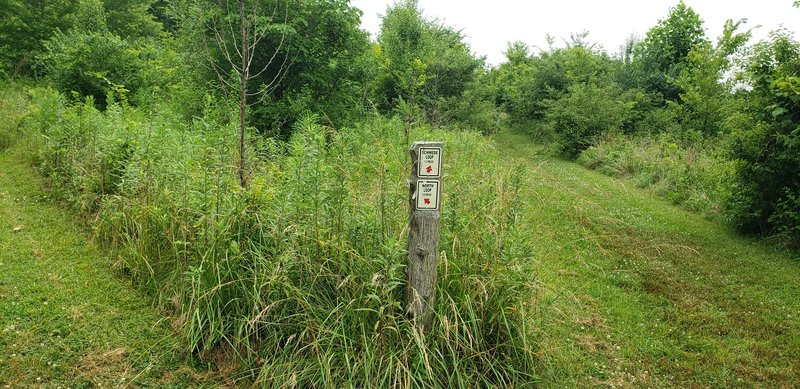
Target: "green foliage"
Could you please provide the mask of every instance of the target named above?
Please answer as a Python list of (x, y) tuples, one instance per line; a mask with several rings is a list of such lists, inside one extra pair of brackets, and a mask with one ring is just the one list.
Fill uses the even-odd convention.
[[(38, 1), (0, 0), (0, 74), (5, 73), (12, 75), (30, 75), (36, 67), (36, 57), (46, 51), (46, 42), (60, 33), (66, 33), (76, 25), (87, 32), (109, 31), (125, 39), (141, 37), (157, 37), (161, 32), (161, 25), (154, 20), (150, 10), (154, 0), (68, 0)], [(91, 8), (94, 12), (86, 13)]]
[(500, 102), (511, 118), (512, 123), (524, 125), (543, 120), (552, 102), (567, 95), (571, 86), (576, 84), (599, 83), (611, 82), (610, 75), (613, 61), (603, 52), (596, 50), (585, 42), (586, 34), (580, 34), (573, 37), (566, 48), (556, 48), (551, 46), (549, 50), (536, 55), (528, 55), (528, 49), (521, 43), (516, 43), (510, 46), (506, 54), (510, 60), (495, 70)]
[(125, 39), (142, 37), (153, 38), (158, 37), (162, 32), (162, 24), (157, 21), (152, 13), (153, 7), (159, 1), (155, 0), (102, 0), (104, 7), (108, 27), (111, 32)]
[(12, 76), (29, 75), (34, 65), (34, 58), (44, 50), (44, 42), (52, 36), (53, 32), (58, 30), (67, 31), (72, 25), (73, 21), (71, 15), (76, 12), (80, 0), (29, 1), (15, 0), (0, 0), (0, 70), (0, 74), (5, 73)]
[(551, 47), (549, 51), (531, 56), (526, 46), (521, 43), (511, 44), (506, 54), (509, 60), (493, 72), (494, 82), (500, 85), (496, 89), (500, 103), (509, 115), (512, 125), (543, 128), (547, 131), (536, 133), (540, 138), (544, 135), (555, 142), (559, 152), (572, 158), (582, 150), (592, 145), (602, 133), (628, 130), (641, 113), (635, 111), (639, 106), (648, 103), (646, 97), (638, 90), (625, 91), (613, 80), (617, 62), (601, 51), (596, 50), (586, 42), (587, 33), (574, 35), (566, 48)]
[(732, 153), (732, 157), (740, 161), (735, 189), (731, 204), (735, 224), (742, 230), (752, 232), (780, 232), (786, 238), (796, 243), (797, 214), (800, 209), (796, 200), (800, 189), (800, 136), (800, 44), (784, 33), (775, 31), (769, 41), (758, 43), (747, 60), (747, 68), (744, 75), (752, 88), (748, 98), (752, 105), (753, 125), (735, 132)]
[(21, 124), (26, 118), (28, 114), (29, 99), (18, 85), (5, 86), (0, 84), (3, 92), (0, 96), (0, 116), (4, 118), (0, 123), (0, 152), (2, 152), (14, 144), (21, 135)]
[(689, 53), (700, 45), (707, 44), (703, 28), (703, 22), (697, 14), (681, 0), (675, 7), (671, 8), (667, 18), (659, 21), (657, 25), (649, 30), (644, 40), (635, 48), (634, 65), (638, 72), (641, 84), (647, 91), (659, 93), (668, 101), (678, 101), (683, 90), (673, 82), (681, 73), (686, 66)]
[[(257, 42), (250, 67), (252, 76), (247, 85), (251, 97), (249, 123), (261, 133), (288, 138), (295, 122), (305, 115), (313, 112), (320, 115), (327, 123), (334, 125), (346, 124), (361, 116), (369, 71), (369, 44), (366, 32), (360, 30), (360, 11), (344, 0), (289, 1), (270, 0), (259, 2), (259, 9), (264, 12), (252, 20), (255, 30), (262, 38)], [(176, 34), (188, 61), (199, 65), (203, 70), (193, 69), (200, 85), (212, 84), (226, 91), (241, 83), (228, 58), (237, 58), (241, 38), (234, 36), (241, 31), (237, 1), (186, 0), (177, 2), (173, 15), (179, 28)], [(250, 9), (251, 2), (245, 1), (246, 9)]]
[(58, 33), (46, 43), (46, 52), (40, 58), (46, 71), (56, 88), (65, 93), (75, 92), (81, 97), (92, 97), (101, 107), (105, 106), (106, 97), (110, 96), (115, 99), (126, 100), (129, 93), (135, 93), (143, 84), (141, 73), (146, 64), (142, 56), (142, 52), (127, 41), (107, 32), (97, 32), (74, 30), (67, 33)]
[(608, 85), (600, 86), (592, 82), (572, 84), (568, 89), (568, 95), (552, 102), (545, 117), (553, 133), (560, 152), (570, 157), (575, 157), (583, 150), (594, 144), (602, 134), (621, 131), (626, 122), (630, 119), (631, 111), (633, 104), (623, 101), (620, 88), (615, 85)]
[(680, 97), (682, 113), (681, 118), (683, 131), (696, 131), (706, 136), (715, 135), (724, 129), (726, 118), (732, 115), (734, 110), (738, 107), (734, 104), (732, 92), (733, 80), (723, 81), (725, 74), (731, 70), (732, 65), (731, 56), (740, 53), (750, 37), (750, 32), (736, 33), (737, 29), (744, 21), (735, 22), (728, 20), (716, 47), (712, 47), (710, 43), (703, 42), (695, 46), (688, 54), (686, 58), (686, 65), (674, 81), (675, 86), (681, 89)]
[[(435, 21), (425, 20), (416, 0), (407, 0), (397, 3), (388, 9), (382, 23), (376, 54), (379, 67), (374, 100), (385, 113), (406, 104), (409, 109), (403, 119), (410, 121), (419, 116), (436, 125), (453, 121), (474, 122), (476, 117), (466, 116), (462, 98), (469, 88), (476, 87), (475, 81), (483, 67), (484, 60), (473, 55), (464, 41), (462, 33)], [(483, 115), (492, 115), (492, 109), (473, 99), (466, 105)], [(414, 112), (418, 109), (422, 110), (418, 115)]]

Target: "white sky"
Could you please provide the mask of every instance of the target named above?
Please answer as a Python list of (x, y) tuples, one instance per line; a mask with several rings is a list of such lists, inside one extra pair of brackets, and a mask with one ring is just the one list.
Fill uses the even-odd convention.
[[(549, 34), (557, 38), (557, 44), (563, 44), (562, 38), (569, 38), (571, 33), (589, 32), (588, 40), (599, 44), (610, 53), (616, 53), (627, 37), (633, 34), (642, 36), (661, 19), (666, 19), (670, 7), (677, 4), (679, 0), (527, 0), (419, 0), (419, 5), (427, 19), (438, 19), (447, 25), (463, 31), (473, 52), (487, 56), (488, 64), (497, 65), (505, 60), (502, 53), (507, 47), (507, 43), (520, 40), (533, 47), (547, 48), (545, 36)], [(686, 4), (697, 12), (703, 20), (707, 36), (715, 42), (726, 20), (748, 18), (745, 28), (761, 27), (754, 30), (754, 40), (759, 40), (767, 36), (768, 32), (782, 26), (797, 33), (800, 28), (800, 9), (791, 7), (794, 0), (685, 0)], [(362, 27), (376, 37), (380, 26), (380, 17), (395, 0), (351, 0), (351, 4), (363, 10)]]

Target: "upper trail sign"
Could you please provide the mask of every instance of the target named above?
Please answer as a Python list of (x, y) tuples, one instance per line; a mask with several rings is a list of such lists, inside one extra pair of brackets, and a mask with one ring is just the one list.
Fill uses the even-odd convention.
[(418, 177), (423, 177), (427, 178), (440, 177), (441, 173), (441, 163), (442, 147), (420, 147), (419, 150)]

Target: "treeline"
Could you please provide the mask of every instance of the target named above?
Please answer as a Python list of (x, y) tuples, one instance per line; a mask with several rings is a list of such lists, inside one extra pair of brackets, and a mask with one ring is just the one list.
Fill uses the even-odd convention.
[[(307, 114), (317, 114), (323, 124), (337, 128), (358, 123), (373, 112), (407, 122), (476, 129), (488, 133), (508, 124), (552, 144), (557, 153), (615, 174), (635, 176), (642, 186), (653, 186), (666, 197), (725, 221), (745, 232), (777, 235), (796, 245), (800, 234), (800, 184), (798, 176), (798, 43), (788, 30), (773, 31), (767, 40), (747, 47), (750, 35), (744, 23), (729, 21), (715, 42), (705, 36), (701, 17), (681, 1), (641, 39), (632, 37), (613, 55), (593, 44), (586, 33), (573, 35), (560, 46), (552, 37), (548, 48), (532, 50), (521, 41), (509, 45), (503, 65), (489, 69), (482, 58), (471, 52), (460, 31), (424, 17), (415, 0), (400, 1), (386, 11), (376, 42), (360, 29), (360, 12), (343, 0), (288, 1), (142, 0), (68, 0), (34, 3), (6, 0), (0, 8), (0, 55), (4, 77), (46, 77), (60, 91), (75, 101), (91, 98), (95, 106), (105, 107), (107, 98), (140, 107), (169, 101), (171, 110), (188, 119), (200, 115), (207, 98), (227, 101), (228, 107), (245, 106), (243, 131), (287, 140), (295, 123)], [(243, 41), (250, 43), (246, 80), (241, 63)]]
[(557, 152), (613, 174), (634, 176), (642, 186), (653, 186), (666, 197), (729, 222), (742, 231), (779, 235), (783, 240), (796, 245), (800, 242), (800, 129), (800, 46), (788, 30), (773, 31), (767, 40), (747, 47), (751, 32), (743, 29), (745, 23), (728, 21), (715, 43), (705, 36), (701, 17), (681, 1), (641, 39), (630, 38), (616, 55), (611, 55), (591, 44), (586, 34), (573, 35), (562, 48), (551, 45), (548, 49), (534, 53), (522, 42), (511, 44), (507, 52), (507, 61), (489, 73), (496, 92), (497, 104), (507, 113), (512, 124), (554, 144)]
[[(111, 100), (137, 107), (163, 106), (187, 120), (201, 115), (209, 97), (232, 109), (242, 107), (242, 131), (287, 140), (299, 118), (315, 113), (323, 124), (338, 128), (357, 123), (372, 113), (401, 118), (406, 123), (470, 128), (489, 133), (509, 124), (553, 145), (557, 153), (614, 174), (635, 176), (642, 186), (653, 186), (668, 198), (728, 222), (744, 232), (775, 234), (796, 245), (800, 234), (800, 196), (798, 138), (798, 43), (788, 31), (774, 31), (766, 41), (747, 47), (750, 36), (743, 22), (728, 21), (716, 42), (705, 36), (701, 17), (681, 1), (641, 39), (632, 37), (613, 55), (593, 44), (586, 33), (573, 35), (560, 46), (551, 38), (549, 48), (532, 50), (521, 41), (509, 45), (503, 65), (487, 68), (484, 59), (471, 52), (460, 31), (424, 17), (415, 0), (404, 0), (387, 9), (375, 43), (359, 28), (361, 12), (342, 0), (289, 1), (153, 0), (66, 0), (35, 3), (7, 0), (0, 4), (0, 70), (5, 79), (25, 77), (44, 78), (74, 102), (90, 101), (102, 110)], [(244, 50), (248, 53), (246, 69), (240, 65)]]
[(464, 121), (482, 125), (496, 118), (478, 117), (472, 105), (485, 105), (489, 101), (473, 94), (473, 86), (485, 69), (484, 60), (471, 52), (459, 31), (423, 17), (415, 1), (402, 1), (387, 10), (377, 42), (370, 42), (367, 33), (359, 29), (361, 12), (344, 0), (284, 1), (147, 0), (127, 1), (101, 0), (68, 0), (37, 3), (8, 0), (0, 8), (3, 17), (0, 23), (2, 74), (11, 78), (23, 76), (48, 77), (61, 92), (81, 100), (92, 96), (96, 105), (105, 106), (107, 96), (139, 107), (154, 99), (175, 101), (175, 109), (188, 117), (199, 113), (205, 95), (236, 97), (232, 92), (241, 82), (237, 61), (229, 61), (241, 53), (241, 43), (245, 38), (242, 26), (248, 26), (252, 47), (247, 84), (249, 115), (248, 124), (260, 134), (287, 137), (296, 121), (308, 112), (320, 115), (326, 123), (337, 127), (356, 122), (371, 111), (439, 124)]

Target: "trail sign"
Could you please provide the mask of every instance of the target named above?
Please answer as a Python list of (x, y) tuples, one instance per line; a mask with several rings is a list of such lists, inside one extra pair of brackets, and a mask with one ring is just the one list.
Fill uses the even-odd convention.
[(430, 330), (434, 316), (433, 311), (435, 295), (440, 234), (440, 216), (442, 181), (442, 142), (415, 142), (411, 149), (411, 176), (409, 180), (409, 201), (410, 209), (408, 233), (405, 302), (405, 309), (410, 319), (424, 331)]
[(419, 210), (438, 210), (439, 206), (440, 190), (439, 180), (421, 180), (417, 182), (417, 195), (416, 208)]
[(442, 147), (419, 147), (419, 153), (418, 176), (427, 178), (440, 177), (441, 173), (441, 163)]

